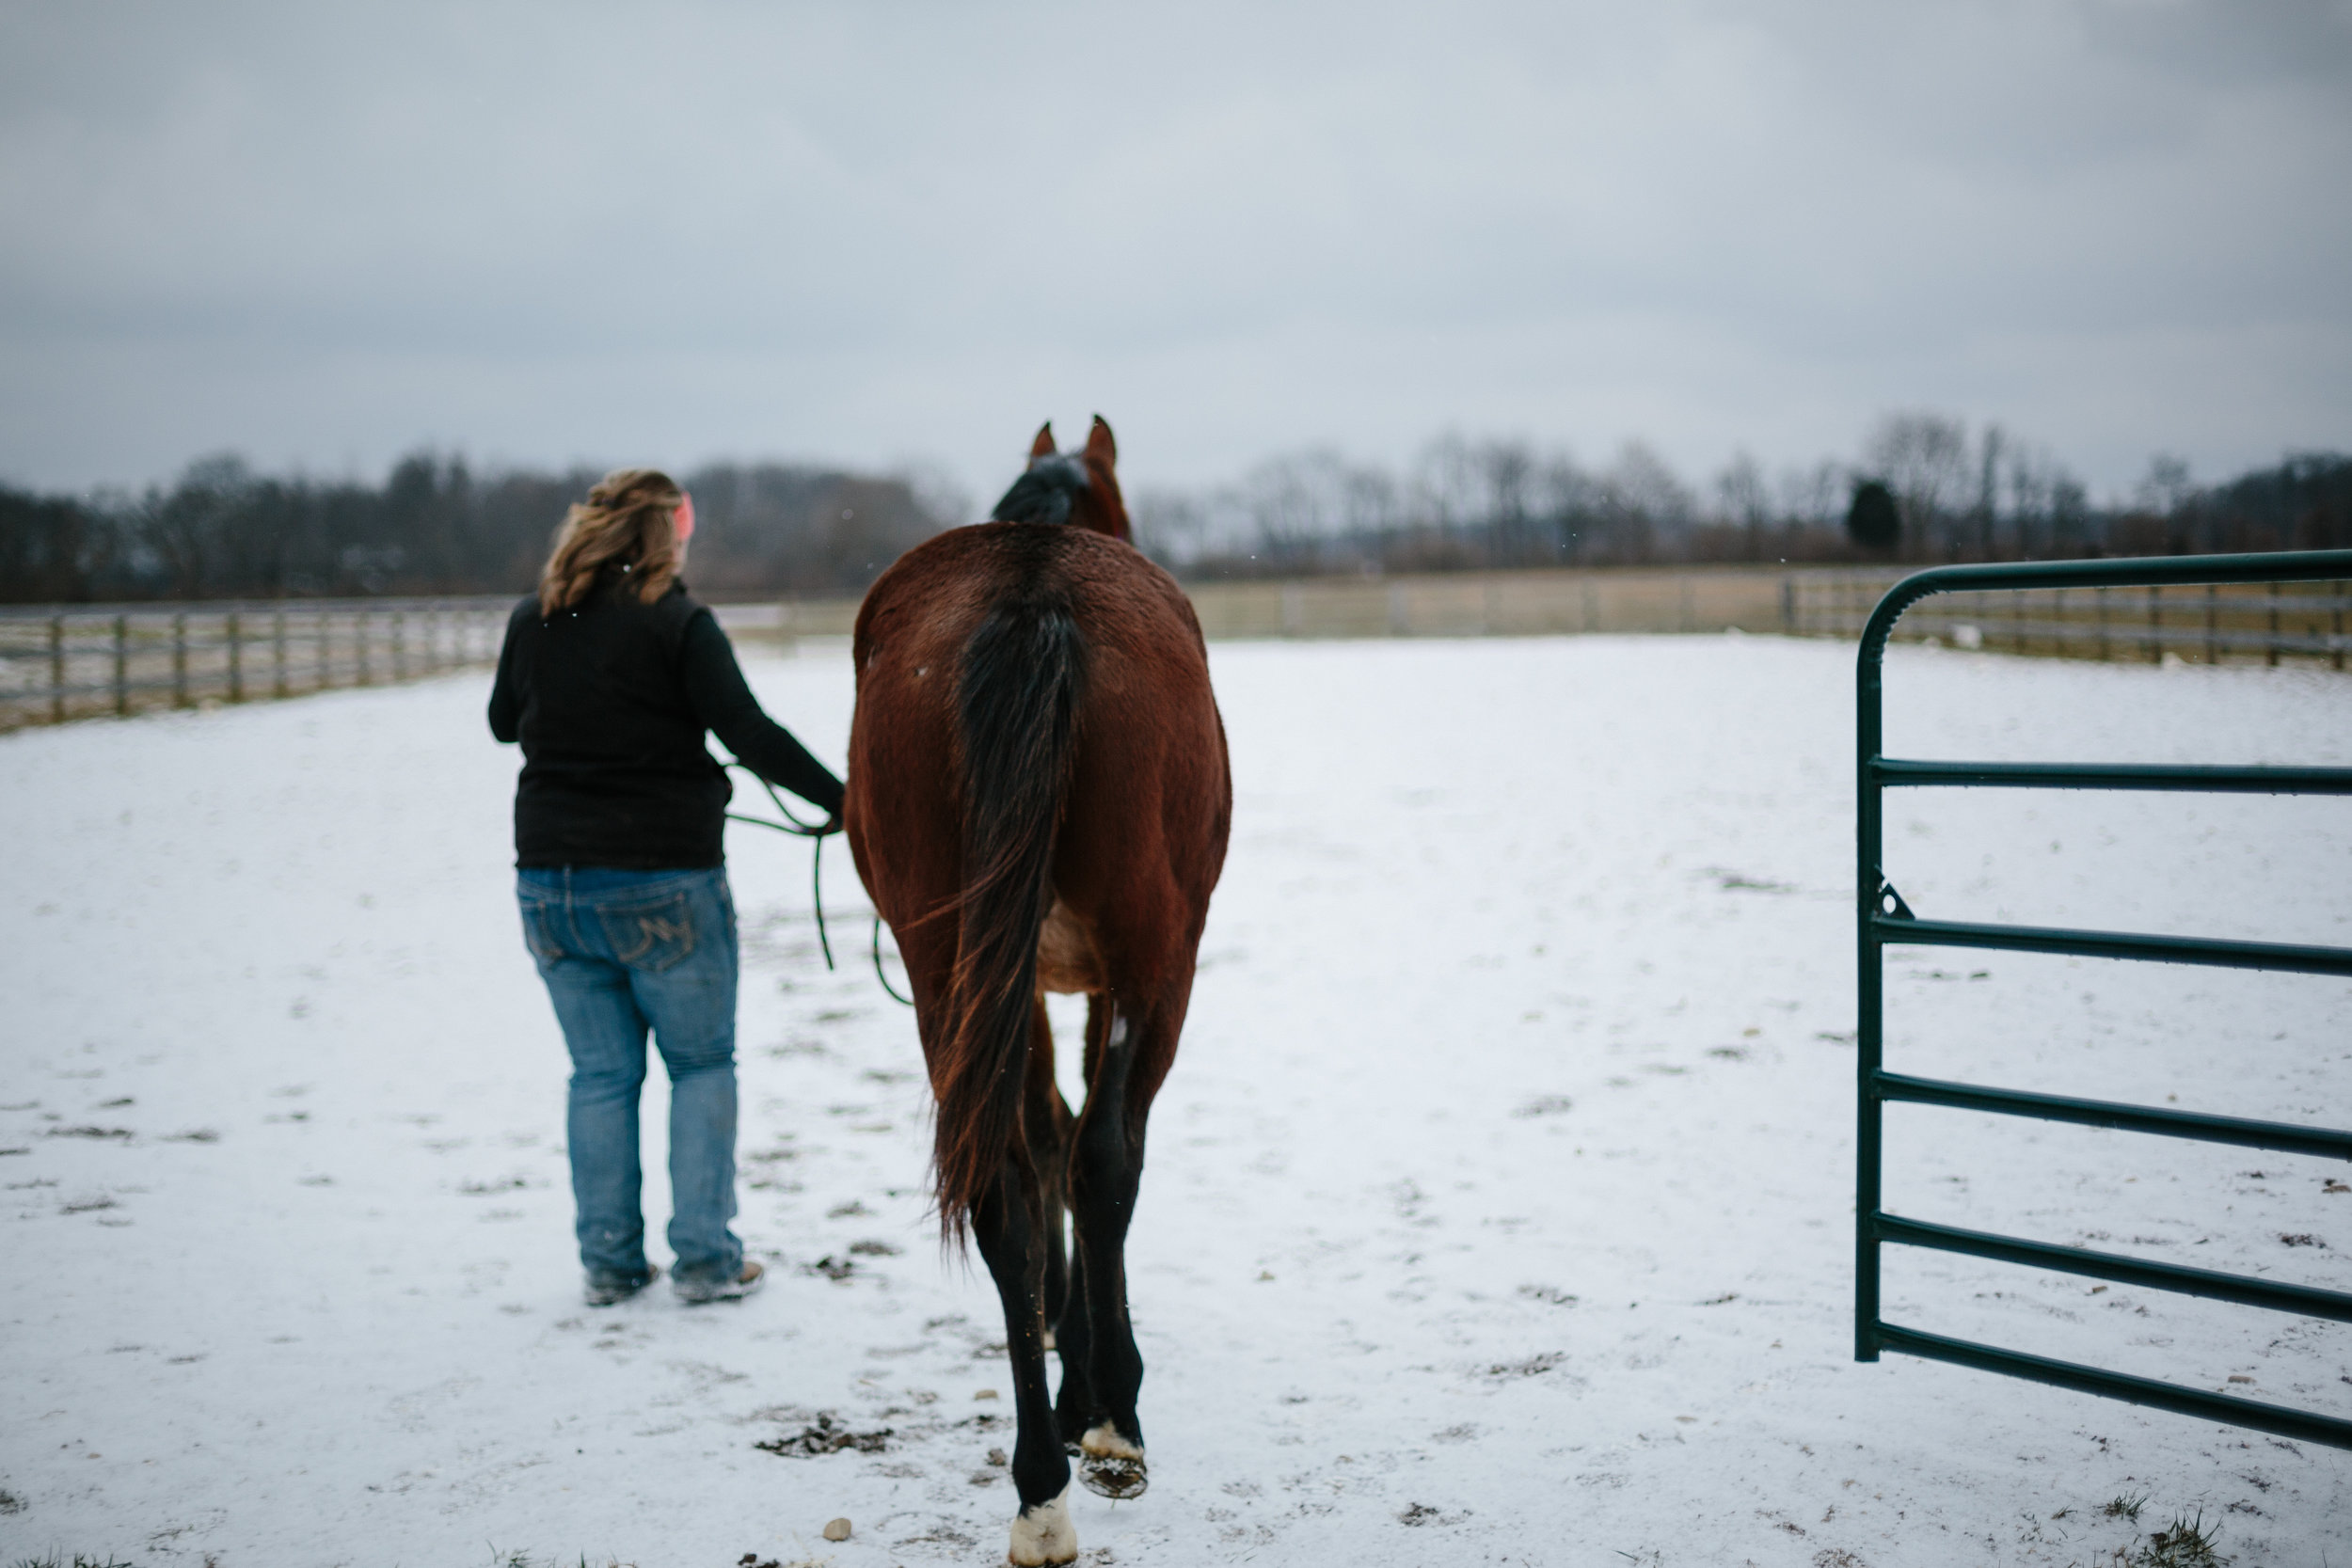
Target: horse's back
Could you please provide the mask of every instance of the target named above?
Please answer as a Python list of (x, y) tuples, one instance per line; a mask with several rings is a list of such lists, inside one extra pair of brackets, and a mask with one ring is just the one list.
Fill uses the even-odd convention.
[(898, 858), (872, 831), (887, 818), (891, 832), (932, 836), (957, 831), (961, 800), (937, 786), (960, 774), (959, 703), (967, 656), (993, 615), (1068, 615), (1083, 646), (1084, 672), (1055, 880), (1063, 896), (1089, 914), (1141, 900), (1195, 940), (1223, 859), (1232, 801), (1226, 750), (1197, 617), (1173, 578), (1126, 544), (1089, 531), (1053, 524), (995, 522), (952, 530), (909, 551), (878, 580), (860, 610), (854, 644), (860, 691), (851, 742), (852, 816), (852, 834), (884, 858)]

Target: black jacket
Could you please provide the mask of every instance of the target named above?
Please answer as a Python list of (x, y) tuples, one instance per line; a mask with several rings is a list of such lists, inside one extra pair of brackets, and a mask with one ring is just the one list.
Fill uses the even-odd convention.
[(586, 866), (634, 869), (709, 868), (723, 863), (723, 813), (733, 791), (724, 768), (706, 750), (704, 732), (713, 732), (742, 764), (831, 814), (838, 814), (844, 786), (788, 733), (767, 718), (745, 684), (729, 641), (710, 611), (677, 583), (652, 605), (641, 602), (626, 574), (612, 572), (578, 607), (543, 619), (535, 596), (521, 601), (511, 614), (487, 715), (492, 734), (501, 742), (520, 741), (525, 760), (514, 805), (517, 866)]

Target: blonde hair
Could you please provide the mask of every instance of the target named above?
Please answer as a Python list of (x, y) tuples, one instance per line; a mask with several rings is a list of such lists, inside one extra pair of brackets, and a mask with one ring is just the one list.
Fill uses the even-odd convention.
[(610, 472), (590, 490), (587, 500), (569, 508), (540, 577), (538, 597), (543, 616), (580, 604), (606, 565), (618, 562), (631, 574), (639, 599), (649, 604), (666, 593), (676, 578), (683, 555), (673, 517), (685, 494), (665, 473), (648, 468), (626, 468)]

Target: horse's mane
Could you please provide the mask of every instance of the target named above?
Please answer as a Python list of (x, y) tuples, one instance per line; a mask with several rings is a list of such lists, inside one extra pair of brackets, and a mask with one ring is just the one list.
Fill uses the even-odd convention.
[(996, 521), (1061, 524), (1070, 521), (1077, 497), (1090, 486), (1084, 465), (1074, 457), (1057, 454), (1035, 459), (993, 508), (990, 516)]

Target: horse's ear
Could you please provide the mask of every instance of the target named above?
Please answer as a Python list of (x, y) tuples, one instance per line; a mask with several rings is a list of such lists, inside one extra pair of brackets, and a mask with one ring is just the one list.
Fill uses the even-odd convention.
[(1089, 459), (1098, 459), (1105, 465), (1115, 464), (1117, 453), (1115, 441), (1111, 429), (1105, 420), (1098, 413), (1093, 419), (1085, 451)]
[(1057, 451), (1050, 420), (1041, 425), (1032, 444), (1029, 454), (1031, 460), (1053, 456)]

